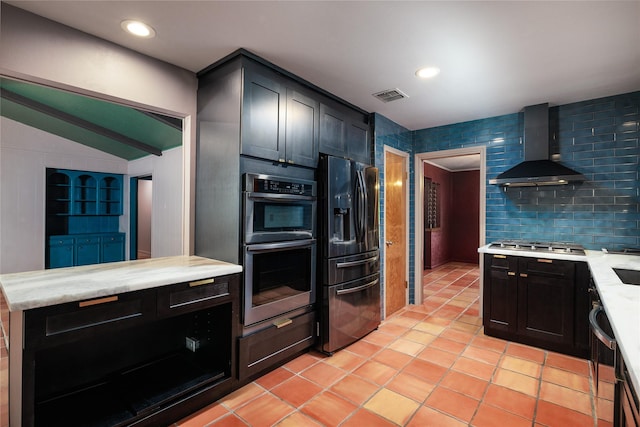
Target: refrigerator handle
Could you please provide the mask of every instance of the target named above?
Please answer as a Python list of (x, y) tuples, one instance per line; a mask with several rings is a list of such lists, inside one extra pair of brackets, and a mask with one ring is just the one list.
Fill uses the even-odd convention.
[(364, 239), (366, 208), (367, 197), (366, 194), (366, 187), (364, 181), (363, 171), (358, 170), (356, 173), (357, 178), (356, 183), (356, 192), (357, 198), (356, 203), (358, 208), (356, 215), (357, 227), (356, 225), (357, 233), (357, 239), (360, 243)]

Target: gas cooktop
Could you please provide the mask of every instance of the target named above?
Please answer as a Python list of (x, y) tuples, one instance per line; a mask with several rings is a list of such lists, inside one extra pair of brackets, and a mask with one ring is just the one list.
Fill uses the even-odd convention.
[(502, 240), (491, 243), (489, 247), (492, 248), (497, 248), (513, 250), (518, 250), (551, 253), (558, 253), (576, 255), (585, 255), (585, 251), (583, 246), (571, 243), (555, 242), (542, 242), (519, 240)]

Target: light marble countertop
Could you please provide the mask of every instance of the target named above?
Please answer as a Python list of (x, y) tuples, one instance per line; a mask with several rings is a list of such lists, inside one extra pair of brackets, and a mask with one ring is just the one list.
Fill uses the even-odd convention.
[(488, 244), (478, 249), (478, 253), (484, 253), (547, 258), (587, 262), (602, 304), (610, 322), (617, 342), (617, 347), (624, 357), (635, 390), (640, 392), (640, 286), (623, 284), (619, 277), (614, 273), (613, 268), (621, 268), (635, 270), (640, 270), (640, 256), (632, 255), (609, 254), (604, 252), (587, 250), (585, 255), (575, 255), (556, 253), (539, 252), (521, 249), (516, 250), (510, 249), (490, 248)]
[(18, 311), (129, 292), (189, 281), (242, 272), (242, 266), (197, 256), (173, 256), (167, 257), (99, 264), (83, 266), (14, 273), (0, 275), (0, 288), (3, 293), (10, 311)]
[(640, 286), (623, 284), (619, 277), (614, 273), (613, 268), (621, 268), (635, 270), (640, 270), (640, 256), (629, 255), (606, 254), (599, 251), (587, 251), (587, 261), (602, 303), (613, 330), (617, 343), (617, 347), (622, 353), (634, 387), (636, 392), (640, 392)]

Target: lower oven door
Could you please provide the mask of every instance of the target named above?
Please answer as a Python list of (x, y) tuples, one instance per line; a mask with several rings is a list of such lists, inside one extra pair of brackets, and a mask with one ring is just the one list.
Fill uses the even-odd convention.
[(249, 245), (244, 246), (244, 297), (243, 322), (245, 326), (251, 325), (315, 303), (316, 253), (316, 239)]
[[(589, 319), (591, 331), (591, 366), (593, 383), (595, 395), (599, 398), (614, 402), (616, 378), (614, 364), (616, 349), (616, 342), (610, 325), (603, 307), (596, 302), (589, 315)], [(613, 421), (613, 413), (608, 414), (599, 414), (599, 418), (604, 419), (609, 421)], [(610, 407), (613, 408), (613, 405), (602, 405), (602, 408)]]
[(323, 287), (324, 296), (323, 312), (321, 317), (324, 323), (321, 327), (321, 351), (330, 354), (358, 340), (377, 328), (380, 323), (380, 286), (379, 273), (353, 281), (332, 286)]

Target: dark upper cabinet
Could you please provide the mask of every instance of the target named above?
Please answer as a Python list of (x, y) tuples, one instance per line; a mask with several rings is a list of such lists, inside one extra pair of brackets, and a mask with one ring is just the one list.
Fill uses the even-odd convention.
[(319, 102), (304, 94), (285, 78), (265, 68), (251, 64), (244, 67), (244, 78), (242, 108), (242, 117), (241, 154), (284, 163), (313, 167), (317, 167)]
[(285, 139), (286, 143), (286, 159), (290, 163), (312, 167), (316, 168), (318, 160), (319, 116), (320, 105), (319, 101), (296, 90), (292, 89), (287, 89), (287, 106)]
[(244, 84), (241, 127), (242, 125), (241, 154), (277, 161), (285, 162), (285, 141), (284, 128), (286, 116), (286, 87), (277, 80), (274, 73), (270, 73), (266, 70), (259, 71), (254, 67), (249, 66), (244, 68)]
[(320, 152), (328, 154), (352, 159), (361, 162), (371, 164), (371, 145), (369, 119), (367, 115), (359, 113), (340, 105), (330, 105), (323, 103), (320, 106)]

